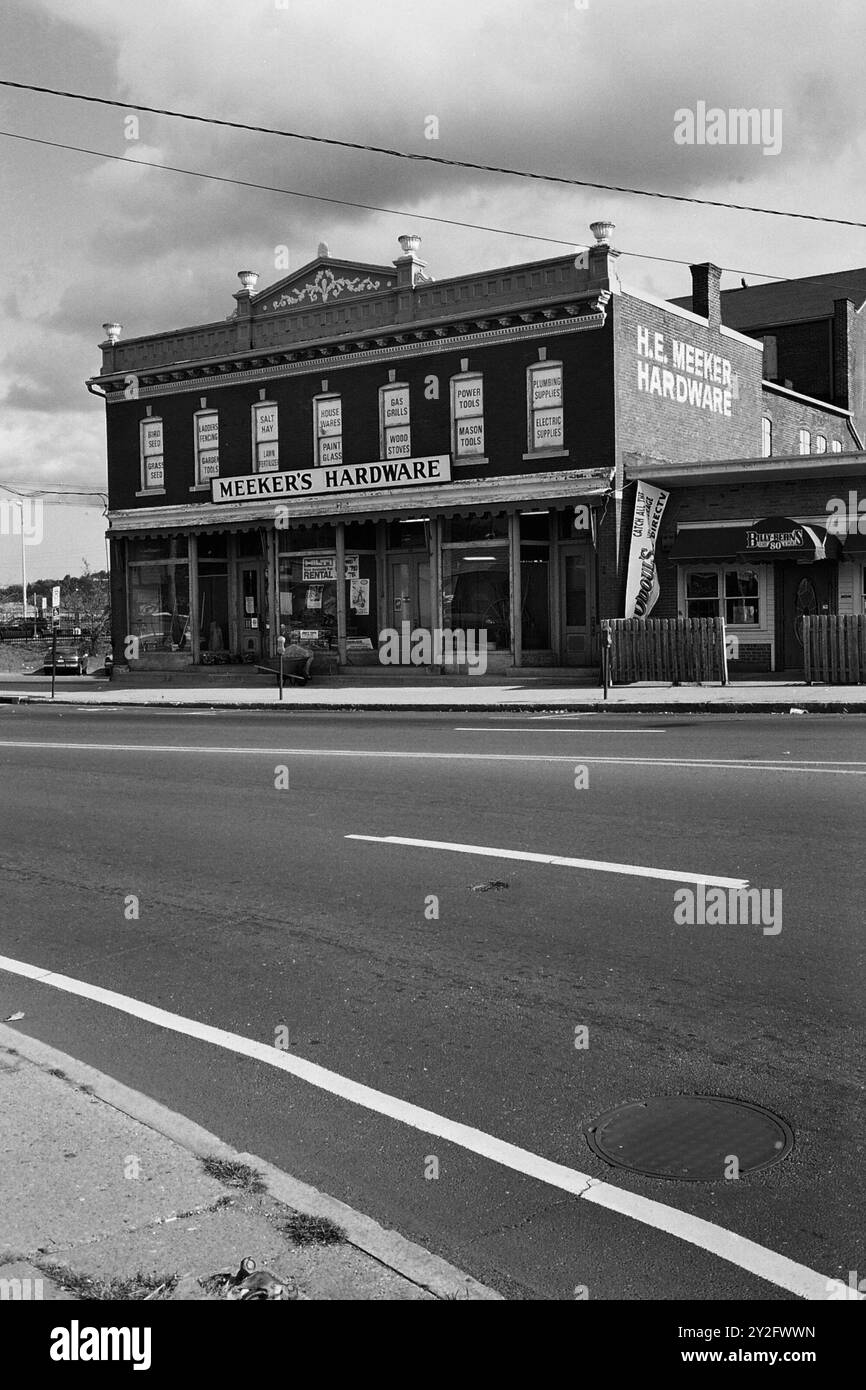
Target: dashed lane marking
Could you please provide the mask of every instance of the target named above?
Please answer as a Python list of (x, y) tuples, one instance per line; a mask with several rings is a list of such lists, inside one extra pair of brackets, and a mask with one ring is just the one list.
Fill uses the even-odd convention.
[(665, 880), (680, 884), (687, 883), (713, 885), (736, 889), (748, 887), (748, 880), (721, 876), (714, 874), (698, 874), (686, 871), (555, 855), (493, 847), (406, 837), (348, 834), (345, 839), (453, 852), (475, 856), (514, 860), (546, 865)]

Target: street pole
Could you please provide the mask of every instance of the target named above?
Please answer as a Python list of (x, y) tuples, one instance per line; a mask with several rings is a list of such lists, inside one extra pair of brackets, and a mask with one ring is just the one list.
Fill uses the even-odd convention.
[(27, 588), (24, 512), (23, 498), (18, 501), (21, 509), (21, 555), (22, 577), (22, 615), (23, 623), (26, 633), (27, 611)]
[(55, 618), (52, 625), (52, 661), (51, 684), (51, 699), (54, 700), (55, 696), (56, 662), (57, 634), (58, 621)]
[(283, 665), (284, 659), (285, 637), (280, 635), (277, 640), (279, 667), (279, 700), (283, 701), (284, 677), (284, 669)]

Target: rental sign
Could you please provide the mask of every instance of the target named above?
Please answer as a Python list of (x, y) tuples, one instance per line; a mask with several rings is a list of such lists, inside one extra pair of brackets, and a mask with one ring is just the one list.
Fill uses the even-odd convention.
[(212, 501), (216, 503), (260, 500), (264, 499), (351, 493), (444, 482), (451, 480), (451, 455), (438, 455), (353, 465), (341, 465), (283, 472), (265, 473), (236, 477), (220, 477), (211, 480)]

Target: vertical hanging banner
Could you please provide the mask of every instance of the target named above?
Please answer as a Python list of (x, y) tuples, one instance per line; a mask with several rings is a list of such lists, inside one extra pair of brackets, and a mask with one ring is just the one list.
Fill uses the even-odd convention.
[(660, 589), (656, 572), (655, 552), (658, 533), (669, 492), (637, 481), (636, 494), (626, 586), (625, 618), (646, 618), (658, 600)]

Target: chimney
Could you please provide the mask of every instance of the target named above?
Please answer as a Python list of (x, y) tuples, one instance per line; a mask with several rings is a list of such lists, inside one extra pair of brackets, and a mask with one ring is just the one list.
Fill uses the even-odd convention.
[(721, 269), (710, 262), (690, 266), (692, 281), (692, 313), (707, 319), (710, 329), (717, 330), (721, 323), (720, 306), (720, 287)]

